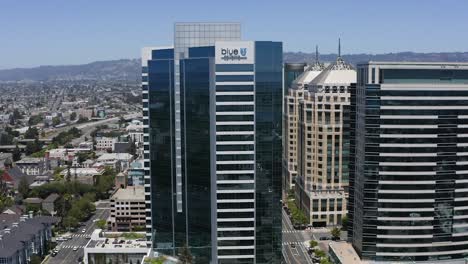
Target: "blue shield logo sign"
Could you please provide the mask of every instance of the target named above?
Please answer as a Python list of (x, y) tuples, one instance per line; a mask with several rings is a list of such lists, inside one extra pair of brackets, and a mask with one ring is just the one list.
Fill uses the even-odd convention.
[(240, 48), (240, 52), (242, 56), (246, 56), (247, 50), (247, 48)]

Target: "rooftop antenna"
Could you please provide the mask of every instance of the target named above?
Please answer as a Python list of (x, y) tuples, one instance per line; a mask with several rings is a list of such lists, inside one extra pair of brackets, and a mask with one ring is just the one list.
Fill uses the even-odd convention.
[(338, 57), (341, 57), (341, 44), (340, 39), (339, 37), (338, 50)]

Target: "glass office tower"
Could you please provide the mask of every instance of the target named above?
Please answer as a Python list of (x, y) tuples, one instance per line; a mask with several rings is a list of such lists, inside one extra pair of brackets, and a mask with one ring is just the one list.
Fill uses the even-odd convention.
[(278, 42), (240, 41), (240, 25), (235, 23), (220, 24), (202, 23), (191, 24), (185, 23), (175, 25), (175, 47), (143, 49), (143, 96), (145, 128), (145, 152), (147, 215), (148, 236), (155, 250), (176, 256), (180, 249), (187, 246), (195, 258), (195, 263), (279, 263), (281, 259), (281, 156), (282, 44)]
[(423, 261), (443, 263), (465, 263), (463, 259), (468, 256), (468, 69), (467, 63), (412, 63), (371, 62), (358, 65), (357, 85), (351, 90), (352, 120), (351, 125), (350, 198), (349, 211), (350, 217), (349, 238), (354, 247), (363, 259), (379, 261), (401, 261), (416, 262)]

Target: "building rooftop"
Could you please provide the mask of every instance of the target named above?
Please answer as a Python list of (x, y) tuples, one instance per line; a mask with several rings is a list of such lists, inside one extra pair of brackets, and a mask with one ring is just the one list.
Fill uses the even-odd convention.
[(41, 198), (35, 197), (30, 197), (23, 200), (24, 203), (34, 204), (38, 204), (42, 203), (43, 200)]
[(149, 249), (147, 246), (147, 242), (145, 237), (145, 233), (141, 232), (133, 232), (129, 233), (123, 232), (107, 232), (104, 234), (101, 229), (96, 229), (92, 234), (90, 240), (86, 246), (86, 249), (93, 249), (104, 250), (110, 253), (109, 250), (127, 251), (127, 249), (136, 249), (137, 252), (147, 253)]
[(55, 200), (59, 198), (59, 195), (57, 193), (53, 193), (51, 194), (43, 200), (43, 202), (48, 203), (54, 202)]
[(346, 84), (355, 83), (357, 78), (357, 74), (353, 66), (345, 61), (339, 56), (336, 61), (330, 65), (324, 70), (315, 78), (311, 81), (310, 85), (317, 85), (338, 84)]
[(102, 155), (96, 160), (100, 161), (111, 160), (128, 160), (132, 159), (133, 156), (131, 154), (127, 153), (106, 153)]
[(145, 199), (144, 191), (144, 187), (142, 186), (131, 186), (133, 187), (122, 188), (118, 189), (116, 193), (115, 192), (111, 199), (118, 200), (138, 200), (140, 201)]
[[(104, 170), (102, 167), (94, 167), (90, 168), (70, 168), (70, 175), (74, 176), (75, 174), (78, 176), (87, 176), (91, 175), (91, 176), (103, 174)], [(60, 173), (62, 175), (67, 175), (68, 171), (67, 168)]]
[(1, 152), (0, 155), (0, 160), (5, 160), (3, 159), (11, 158), (12, 156), (12, 154), (10, 153), (5, 153)]
[(44, 160), (41, 158), (37, 158), (28, 157), (24, 158), (16, 162), (17, 165), (27, 164), (31, 164), (40, 163)]
[(331, 252), (333, 252), (340, 261), (339, 263), (354, 264), (365, 264), (369, 262), (365, 261), (362, 261), (350, 243), (349, 243), (345, 241), (334, 242), (334, 241), (329, 243), (329, 248)]
[(23, 247), (23, 243), (29, 241), (36, 234), (46, 226), (44, 225), (50, 225), (58, 222), (58, 218), (49, 216), (39, 216), (31, 218), (24, 216), (20, 217), (17, 215), (12, 215), (0, 214), (0, 223), (6, 223), (5, 219), (8, 218), (10, 221), (8, 225), (4, 224), (3, 227), (4, 227), (0, 232), (0, 257), (9, 257), (15, 254), (19, 250)]

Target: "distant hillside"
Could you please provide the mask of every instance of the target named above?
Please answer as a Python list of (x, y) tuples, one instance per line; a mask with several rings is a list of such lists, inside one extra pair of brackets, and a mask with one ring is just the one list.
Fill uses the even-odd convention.
[[(342, 57), (348, 62), (355, 65), (360, 62), (371, 61), (369, 60), (378, 61), (416, 61), (439, 62), (468, 62), (468, 52), (457, 52), (435, 53), (426, 53), (404, 52), (400, 52), (398, 53), (376, 54), (375, 55), (369, 54), (357, 54), (343, 55)], [(284, 55), (284, 61), (289, 62), (309, 62), (315, 60), (315, 54), (298, 52), (286, 52)], [(325, 62), (330, 61), (335, 61), (337, 54), (325, 54), (320, 56), (320, 60)]]
[[(81, 65), (43, 66), (32, 68), (21, 68), (0, 70), (0, 81), (13, 81), (28, 80), (35, 81), (58, 80), (126, 80), (138, 82), (140, 79), (141, 65), (139, 59), (120, 59), (122, 60), (98, 61)], [(425, 53), (404, 52), (399, 53), (377, 54), (373, 55), (369, 54), (357, 54), (343, 55), (343, 58), (351, 64), (370, 60), (379, 61), (422, 61), (437, 62), (441, 61), (450, 62), (468, 62), (468, 52)], [(311, 53), (293, 52), (284, 52), (284, 62), (310, 62), (315, 60), (315, 54)], [(336, 59), (337, 54), (324, 54), (319, 56), (322, 62), (333, 61)]]
[(78, 65), (43, 66), (32, 68), (20, 68), (0, 70), (0, 81), (9, 81), (30, 80), (35, 81), (58, 80), (126, 80), (124, 79), (137, 81), (141, 78), (140, 61), (139, 59), (120, 59), (122, 60), (98, 61), (86, 64)]

